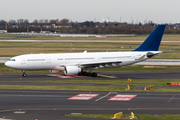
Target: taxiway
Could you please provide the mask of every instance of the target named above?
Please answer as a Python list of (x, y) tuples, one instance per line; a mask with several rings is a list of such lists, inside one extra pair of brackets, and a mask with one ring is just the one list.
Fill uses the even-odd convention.
[[(141, 92), (137, 93), (133, 92), (97, 92), (99, 91), (94, 92), (86, 91), (87, 92), (81, 91), (39, 91), (33, 90), (35, 91), (23, 90), (0, 90), (0, 115), (5, 116), (9, 119), (14, 119), (21, 120), (25, 115), (27, 120), (34, 119), (41, 119), (46, 120), (50, 119), (50, 118), (54, 120), (62, 118), (66, 118), (67, 119), (72, 120), (72, 118), (63, 116), (66, 114), (76, 113), (89, 114), (113, 114), (121, 111), (125, 114), (130, 114), (130, 112), (134, 112), (136, 114), (149, 114), (153, 115), (174, 114), (179, 114), (180, 108), (180, 93), (147, 93)], [(27, 116), (30, 116), (29, 119)]]
[(180, 77), (180, 71), (163, 71), (159, 72), (155, 71), (157, 72), (103, 72), (99, 72), (97, 77), (79, 76), (65, 76), (61, 73), (62, 74), (28, 74), (28, 71), (27, 73), (27, 77), (22, 77), (22, 75), (20, 74), (0, 74), (0, 81), (23, 81), (27, 80), (31, 81), (48, 80), (82, 80), (98, 80), (121, 79), (125, 79), (129, 78), (134, 79), (179, 79)]
[[(39, 119), (48, 120), (50, 119), (57, 120), (61, 119), (66, 120), (73, 120), (77, 119), (82, 120), (85, 118), (76, 118), (64, 116), (64, 114), (78, 113), (87, 114), (113, 114), (121, 111), (125, 114), (130, 114), (130, 112), (134, 112), (136, 114), (149, 114), (153, 115), (174, 114), (180, 114), (180, 93), (162, 93), (142, 92), (126, 92), (104, 91), (105, 92), (97, 91), (51, 91), (29, 90), (4, 90), (0, 89), (0, 115), (8, 119), (24, 120)], [(180, 72), (176, 71), (168, 71), (164, 72), (131, 72), (109, 73), (99, 73), (98, 77), (86, 77), (64, 78), (56, 76), (52, 76), (45, 74), (28, 74), (28, 77), (22, 77), (21, 74), (4, 74), (0, 75), (0, 81), (8, 81), (6, 82), (1, 82), (0, 84), (13, 85), (54, 85), (54, 83), (26, 83), (22, 81), (28, 81), (64, 80), (101, 80), (118, 79), (120, 80), (129, 78), (134, 79), (179, 79)], [(68, 84), (64, 83), (60, 83), (56, 85), (66, 84), (67, 85), (80, 85), (71, 83)], [(105, 85), (103, 84), (90, 84), (93, 85)], [(94, 120), (88, 118), (85, 120)], [(83, 85), (90, 85), (88, 84), (80, 84)], [(18, 80), (20, 82), (14, 82)]]

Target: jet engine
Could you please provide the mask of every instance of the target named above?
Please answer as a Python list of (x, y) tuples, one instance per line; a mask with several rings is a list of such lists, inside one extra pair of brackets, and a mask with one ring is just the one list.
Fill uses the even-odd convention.
[(64, 72), (65, 75), (76, 75), (82, 71), (82, 69), (77, 66), (66, 66)]

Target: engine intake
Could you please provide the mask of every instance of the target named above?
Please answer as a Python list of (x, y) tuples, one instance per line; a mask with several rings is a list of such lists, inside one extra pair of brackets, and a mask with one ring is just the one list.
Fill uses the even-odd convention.
[(66, 66), (64, 72), (65, 75), (76, 75), (82, 71), (82, 69), (77, 66)]

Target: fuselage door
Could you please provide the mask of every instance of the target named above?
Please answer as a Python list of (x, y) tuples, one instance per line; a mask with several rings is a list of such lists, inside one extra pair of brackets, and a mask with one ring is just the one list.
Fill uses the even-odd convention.
[(50, 57), (46, 57), (46, 63), (51, 63), (51, 58)]
[(23, 57), (21, 59), (21, 64), (26, 64), (26, 59), (27, 58)]

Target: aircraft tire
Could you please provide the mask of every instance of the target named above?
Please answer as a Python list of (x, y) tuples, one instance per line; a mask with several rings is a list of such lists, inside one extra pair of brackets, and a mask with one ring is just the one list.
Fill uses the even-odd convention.
[(97, 77), (97, 73), (92, 73), (93, 78), (94, 77)]
[(87, 76), (92, 76), (92, 74), (91, 73), (87, 73)]
[(80, 76), (83, 74), (81, 72), (77, 74)]
[(24, 77), (28, 76), (26, 74), (22, 74), (23, 78)]
[(84, 71), (83, 73), (82, 71), (82, 75), (87, 76), (88, 73)]

